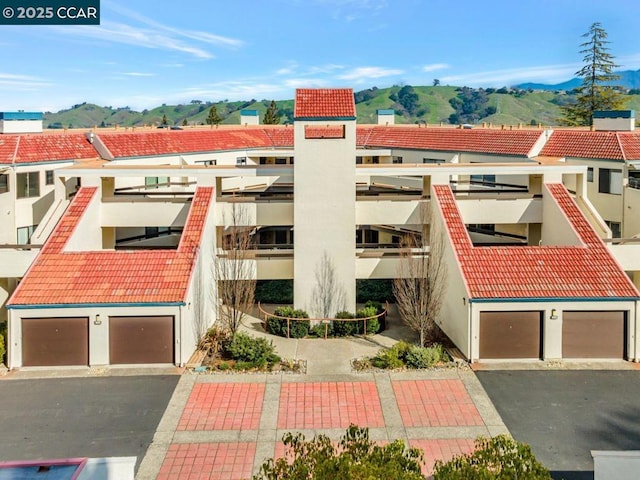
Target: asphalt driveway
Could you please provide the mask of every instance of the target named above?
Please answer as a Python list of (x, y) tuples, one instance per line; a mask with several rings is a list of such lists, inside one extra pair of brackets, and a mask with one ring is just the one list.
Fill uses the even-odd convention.
[(154, 376), (122, 376), (91, 378), (59, 378), (0, 381), (0, 461), (79, 457), (137, 456), (136, 469), (146, 451), (180, 377), (176, 375), (158, 375)]
[(476, 374), (514, 438), (530, 444), (538, 459), (550, 469), (555, 479), (576, 480), (593, 479), (593, 462), (590, 450), (640, 450), (640, 372), (634, 371), (480, 371)]

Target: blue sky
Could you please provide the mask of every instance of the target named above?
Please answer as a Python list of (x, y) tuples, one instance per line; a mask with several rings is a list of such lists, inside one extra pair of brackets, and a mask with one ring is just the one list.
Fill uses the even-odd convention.
[(139, 110), (164, 104), (185, 103), (195, 99), (206, 101), (293, 98), (296, 87), (353, 87), (355, 91), (373, 86), (384, 87), (396, 84), (429, 85), (437, 77), (442, 84), (495, 87), (530, 81), (553, 83), (570, 79), (581, 64), (579, 49), (580, 37), (593, 22), (600, 21), (609, 34), (611, 52), (623, 69), (640, 69), (640, 44), (637, 33), (640, 4), (637, 0), (602, 1), (598, 0), (475, 0), (150, 0), (101, 0), (101, 26), (1, 26), (0, 110), (19, 109), (53, 111), (86, 101), (104, 106), (129, 107)]

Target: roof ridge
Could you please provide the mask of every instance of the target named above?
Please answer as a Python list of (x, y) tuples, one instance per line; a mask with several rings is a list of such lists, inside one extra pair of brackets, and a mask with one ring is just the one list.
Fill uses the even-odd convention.
[(11, 163), (15, 165), (19, 147), (21, 138), (22, 137), (18, 135), (17, 137), (16, 146), (14, 150), (12, 161)]
[(620, 136), (620, 132), (616, 132), (615, 134), (617, 142), (621, 152), (623, 160), (627, 161), (626, 154), (626, 153), (622, 145), (621, 139)]

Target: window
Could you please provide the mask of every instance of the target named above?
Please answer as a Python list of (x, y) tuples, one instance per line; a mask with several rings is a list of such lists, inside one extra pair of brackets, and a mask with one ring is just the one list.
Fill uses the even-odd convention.
[(375, 164), (379, 164), (379, 156), (373, 156), (372, 159), (372, 163)]
[(423, 158), (422, 160), (423, 164), (441, 164), (445, 163), (445, 160), (440, 159), (428, 158)]
[(402, 164), (403, 162), (403, 157), (399, 156), (393, 156), (392, 161), (393, 164)]
[(619, 195), (622, 194), (622, 169), (615, 169), (599, 168), (599, 182), (598, 189), (599, 193), (615, 194)]
[(245, 157), (237, 157), (236, 160), (236, 165), (246, 165), (247, 163), (247, 158)]
[(204, 162), (205, 166), (213, 166), (217, 165), (217, 160), (215, 159), (210, 159), (212, 160), (207, 160)]
[(0, 193), (7, 193), (9, 190), (9, 176), (6, 174), (0, 174)]
[(587, 172), (587, 181), (589, 182), (593, 182), (594, 180), (594, 171), (592, 167), (588, 167)]
[[(640, 172), (636, 171), (629, 171), (628, 183), (630, 188), (639, 189), (640, 189)], [(2, 192), (2, 188), (1, 179), (0, 177), (0, 192)]]
[(612, 232), (612, 238), (621, 238), (621, 222), (605, 221), (605, 222)]
[(145, 187), (148, 188), (157, 188), (160, 186), (165, 186), (169, 185), (170, 181), (169, 177), (145, 177)]
[(37, 226), (36, 224), (31, 226), (23, 227), (17, 229), (17, 244), (21, 245), (25, 245), (30, 243), (31, 237)]
[(363, 157), (361, 156), (356, 156), (356, 164), (362, 164), (363, 162)]
[(49, 170), (45, 171), (45, 184), (48, 185), (53, 185), (54, 183), (54, 174), (53, 170)]
[(39, 172), (30, 172), (26, 173), (19, 173), (16, 175), (17, 191), (17, 198), (30, 198), (39, 196)]
[(286, 157), (276, 157), (275, 162), (276, 165), (286, 165), (287, 161)]
[(259, 164), (261, 165), (265, 165), (267, 162), (267, 157), (260, 157), (259, 160)]
[(495, 175), (491, 174), (493, 175), (471, 175), (471, 182), (474, 183), (479, 183), (485, 185), (494, 185), (496, 180)]

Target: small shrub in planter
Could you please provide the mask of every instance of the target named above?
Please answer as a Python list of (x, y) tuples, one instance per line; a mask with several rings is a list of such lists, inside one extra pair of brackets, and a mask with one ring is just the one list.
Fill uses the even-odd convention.
[(398, 352), (391, 349), (388, 350), (384, 350), (380, 352), (371, 359), (371, 365), (376, 368), (385, 369), (394, 369), (401, 368), (405, 365), (402, 359), (398, 357)]
[[(285, 337), (287, 337), (287, 320), (271, 317), (267, 318), (267, 331), (273, 334)], [(301, 321), (291, 320), (289, 336), (292, 338), (303, 338), (309, 333), (310, 325), (310, 321)], [(295, 309), (289, 306), (275, 308), (274, 314), (278, 316), (292, 318), (308, 318), (308, 314), (303, 310)]]
[(232, 339), (227, 348), (227, 353), (235, 360), (239, 362), (245, 362), (253, 364), (256, 366), (263, 366), (267, 363), (268, 359), (275, 355), (273, 344), (265, 339), (261, 338), (252, 337), (239, 331)]
[(422, 347), (414, 345), (406, 354), (405, 359), (406, 365), (410, 368), (422, 369), (423, 368), (428, 368), (442, 361), (442, 350), (440, 345), (435, 345), (431, 347)]
[[(357, 333), (357, 322), (345, 321), (334, 321), (333, 324), (333, 329), (334, 335), (339, 337), (352, 335)], [(335, 319), (354, 319), (355, 315), (347, 311), (341, 311), (336, 314)]]
[[(381, 303), (377, 301), (369, 300), (364, 304), (364, 308), (375, 307), (376, 311), (376, 314), (381, 314), (385, 312), (385, 306)], [(386, 329), (386, 313), (378, 317), (379, 325), (379, 329), (376, 333)]]
[(319, 338), (324, 338), (326, 333), (328, 337), (334, 336), (333, 325), (330, 323), (327, 324), (323, 323), (318, 323), (312, 327), (309, 331), (309, 336)]

